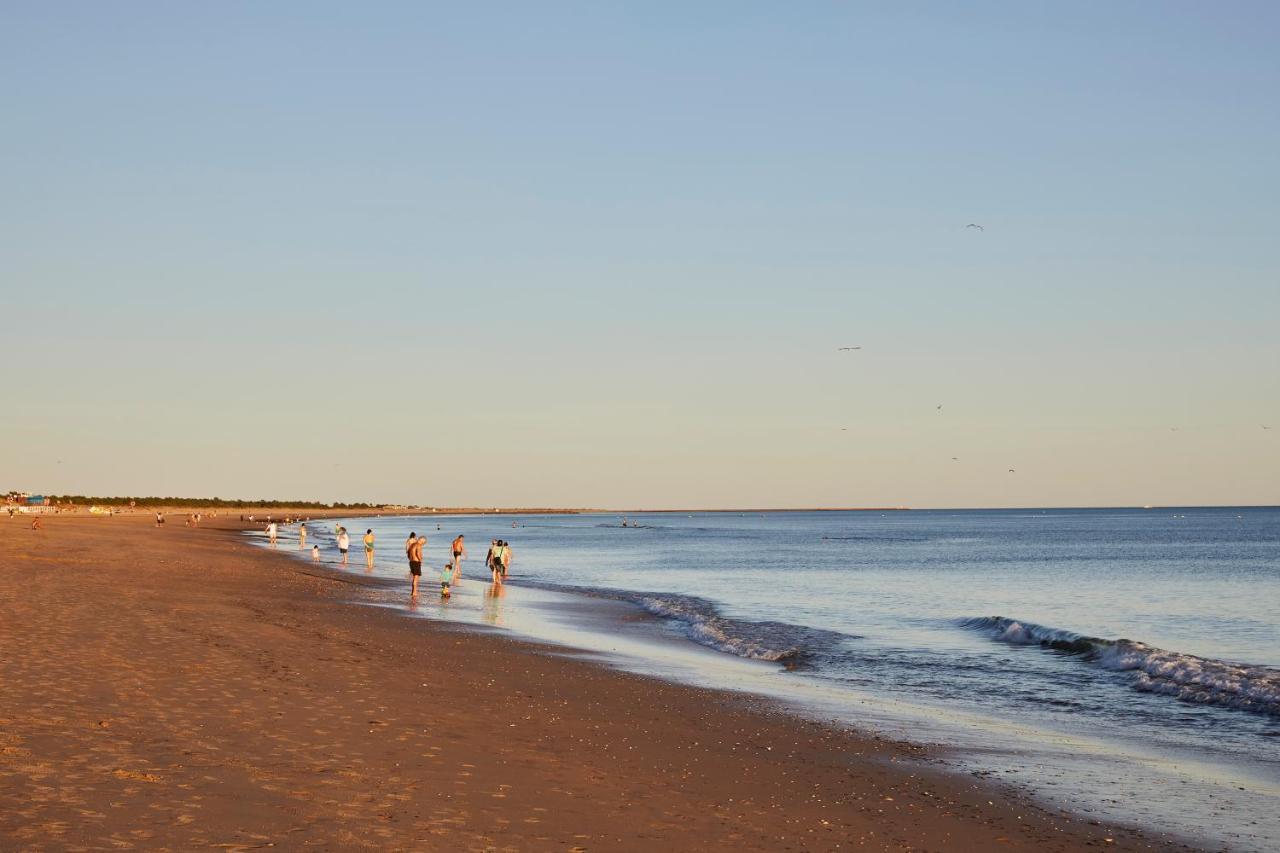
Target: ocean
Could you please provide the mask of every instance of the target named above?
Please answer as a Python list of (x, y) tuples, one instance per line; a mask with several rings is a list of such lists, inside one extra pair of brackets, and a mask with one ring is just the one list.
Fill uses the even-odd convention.
[[(591, 652), (618, 666), (674, 679), (763, 694), (805, 714), (946, 747), (943, 758), (960, 770), (1024, 786), (1046, 801), (1107, 820), (1136, 824), (1237, 850), (1275, 849), (1280, 839), (1280, 508), (1161, 509), (648, 513), (596, 515), (406, 517), (346, 520), (354, 544), (349, 571), (364, 572), (360, 535), (372, 525), (380, 543), (374, 574), (387, 580), (373, 602), (417, 616), (485, 625)], [(402, 544), (411, 529), (429, 536), (423, 602), (409, 609)], [(454, 535), (468, 536), (467, 579), (450, 602), (438, 601), (436, 577)], [(512, 542), (512, 580), (501, 597), (490, 594), (483, 554), (494, 537)], [(335, 560), (332, 519), (308, 525), (330, 564)]]

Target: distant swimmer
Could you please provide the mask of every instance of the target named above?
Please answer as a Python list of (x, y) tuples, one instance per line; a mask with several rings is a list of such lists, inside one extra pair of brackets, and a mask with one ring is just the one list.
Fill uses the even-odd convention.
[(863, 348), (860, 346), (847, 346), (838, 348), (837, 351), (857, 351)]
[(985, 231), (985, 229), (982, 225), (974, 223), (970, 223), (965, 226), (967, 230), (968, 229), (976, 229), (980, 231)]

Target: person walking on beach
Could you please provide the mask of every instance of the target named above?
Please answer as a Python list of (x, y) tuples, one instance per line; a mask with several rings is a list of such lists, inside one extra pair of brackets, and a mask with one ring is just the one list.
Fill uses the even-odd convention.
[(348, 533), (344, 527), (339, 526), (338, 531), (337, 542), (341, 557), (341, 565), (345, 566), (348, 565), (348, 552), (350, 545), (350, 539)]
[(502, 584), (501, 541), (494, 539), (492, 542), (486, 558), (486, 565), (491, 572), (491, 577), (494, 584)]
[(452, 543), (452, 549), (453, 583), (457, 585), (460, 581), (461, 562), (466, 556), (464, 535), (459, 534)]
[(367, 568), (371, 571), (374, 567), (374, 552), (375, 538), (372, 529), (368, 529), (363, 538)]
[(269, 540), (270, 545), (274, 547), (277, 544), (278, 528), (276, 523), (270, 522), (267, 526), (266, 530)]
[(305, 523), (299, 524), (299, 550), (303, 550), (305, 548), (307, 532)]
[(504, 540), (499, 542), (500, 550), (500, 567), (502, 580), (505, 580), (512, 560), (512, 552), (509, 543)]
[(423, 551), (426, 541), (425, 536), (416, 539), (412, 539), (409, 545), (408, 554), (411, 579), (411, 597), (415, 598), (419, 595), (418, 588), (422, 567)]

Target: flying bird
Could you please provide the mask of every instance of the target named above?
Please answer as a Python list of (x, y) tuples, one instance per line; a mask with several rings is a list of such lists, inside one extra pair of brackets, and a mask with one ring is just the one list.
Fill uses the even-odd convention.
[(1269, 430), (1272, 428), (1268, 425), (1261, 425), (1264, 430)]
[(1008, 471), (1010, 473), (1016, 473), (1015, 469), (1010, 468)]
[(967, 230), (968, 229), (977, 229), (981, 231), (986, 231), (982, 225), (974, 223), (970, 223), (965, 226)]
[(951, 457), (952, 461), (959, 461), (959, 458), (957, 457)]
[(940, 411), (943, 407), (944, 406), (940, 404), (936, 406), (936, 410)]
[(855, 351), (863, 349), (861, 346), (849, 346), (847, 347), (841, 347), (836, 350), (838, 351)]

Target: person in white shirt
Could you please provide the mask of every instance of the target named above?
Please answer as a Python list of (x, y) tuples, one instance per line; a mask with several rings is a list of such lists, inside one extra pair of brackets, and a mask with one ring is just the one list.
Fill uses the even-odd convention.
[(348, 562), (348, 552), (350, 544), (350, 540), (349, 535), (345, 528), (340, 528), (337, 540), (339, 550), (342, 558), (340, 563), (345, 567)]

